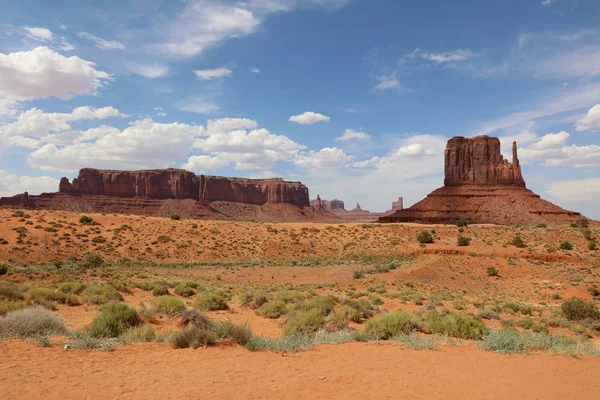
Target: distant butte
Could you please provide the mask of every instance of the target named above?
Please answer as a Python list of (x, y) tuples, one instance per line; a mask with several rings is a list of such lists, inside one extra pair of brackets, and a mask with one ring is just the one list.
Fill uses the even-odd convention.
[(132, 171), (101, 170), (90, 168), (80, 169), (79, 176), (71, 182), (65, 177), (61, 179), (58, 193), (47, 193), (37, 196), (30, 196), (26, 193), (12, 197), (0, 197), (0, 206), (15, 208), (61, 210), (79, 212), (133, 214), (171, 217), (176, 214), (184, 218), (223, 219), (295, 220), (318, 219), (329, 216), (310, 206), (308, 187), (299, 182), (288, 182), (279, 178), (265, 179), (228, 178), (219, 176), (197, 175), (185, 170), (175, 169)]
[(425, 198), (411, 207), (380, 218), (379, 222), (455, 223), (459, 219), (465, 219), (471, 223), (487, 223), (508, 225), (550, 222), (565, 223), (572, 222), (581, 214), (565, 210), (541, 198), (526, 187), (517, 154), (516, 141), (512, 147), (512, 163), (503, 158), (500, 149), (500, 139), (483, 135), (472, 138), (454, 137), (449, 140), (444, 154), (445, 160), (445, 173), (444, 186), (431, 193)]
[(375, 222), (381, 217), (392, 214), (396, 211), (403, 209), (403, 198), (399, 197), (397, 201), (392, 202), (392, 209), (385, 212), (372, 212), (361, 209), (359, 202), (353, 210), (346, 210), (344, 201), (336, 199), (330, 201), (321, 199), (319, 194), (316, 199), (311, 200), (310, 204), (317, 209), (319, 209), (330, 212), (333, 215), (346, 222)]

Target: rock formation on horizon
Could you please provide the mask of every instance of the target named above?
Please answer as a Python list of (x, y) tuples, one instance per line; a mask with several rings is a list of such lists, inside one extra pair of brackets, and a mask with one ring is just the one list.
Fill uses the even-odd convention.
[(183, 217), (204, 218), (233, 218), (252, 219), (257, 218), (302, 219), (316, 216), (310, 205), (308, 188), (300, 182), (288, 182), (279, 178), (263, 179), (230, 178), (218, 176), (198, 175), (182, 169), (127, 171), (105, 170), (85, 168), (80, 170), (78, 177), (71, 182), (66, 177), (61, 179), (58, 193), (47, 193), (37, 196), (30, 196), (26, 193), (12, 197), (0, 198), (0, 206), (37, 209), (51, 209), (71, 211), (125, 213), (161, 216), (169, 216), (177, 214)]
[(565, 210), (543, 199), (538, 195), (527, 189), (518, 158), (516, 141), (512, 146), (512, 164), (502, 157), (499, 138), (485, 136), (478, 136), (473, 138), (454, 137), (449, 140), (444, 153), (445, 163), (445, 172), (444, 186), (431, 193), (425, 198), (411, 207), (380, 218), (378, 222), (455, 223), (459, 219), (465, 219), (471, 223), (520, 224), (533, 224), (543, 222), (572, 222), (581, 214)]
[(321, 199), (320, 195), (317, 195), (317, 199), (311, 200), (311, 205), (316, 208), (319, 208), (330, 212), (344, 221), (349, 222), (375, 222), (381, 217), (392, 214), (396, 211), (403, 209), (403, 198), (399, 196), (397, 201), (392, 202), (392, 209), (385, 212), (372, 212), (362, 209), (358, 202), (356, 208), (347, 211), (344, 206), (344, 201), (335, 199), (330, 201)]

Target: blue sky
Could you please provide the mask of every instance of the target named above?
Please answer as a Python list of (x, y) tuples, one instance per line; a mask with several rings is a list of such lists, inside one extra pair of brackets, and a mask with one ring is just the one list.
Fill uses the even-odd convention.
[(600, 3), (592, 0), (518, 0), (504, 1), (280, 0), (92, 1), (56, 0), (51, 2), (26, 0), (2, 3), (0, 43), (0, 195), (56, 190), (60, 176), (74, 177), (80, 167), (127, 169), (182, 167), (198, 173), (252, 177), (280, 177), (308, 184), (312, 197), (338, 198), (374, 211), (386, 211), (399, 195), (410, 205), (443, 184), (443, 150), (448, 137), (487, 134), (500, 137), (504, 152), (517, 139), (527, 187), (557, 204), (600, 219)]

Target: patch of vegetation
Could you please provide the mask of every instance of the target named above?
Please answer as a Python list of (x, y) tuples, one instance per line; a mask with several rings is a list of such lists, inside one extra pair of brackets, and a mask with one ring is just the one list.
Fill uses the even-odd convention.
[(286, 313), (287, 309), (286, 304), (282, 301), (273, 301), (264, 304), (254, 312), (259, 316), (272, 319), (276, 319), (279, 318)]
[(493, 331), (484, 337), (481, 346), (484, 349), (506, 354), (511, 353), (528, 353), (534, 351), (546, 351), (552, 354), (565, 354), (574, 356), (583, 355), (589, 355), (600, 356), (598, 349), (590, 342), (579, 343), (572, 339), (566, 336), (551, 335), (544, 333), (538, 333), (532, 334), (516, 331), (518, 330), (510, 328)]
[(512, 239), (511, 244), (514, 246), (518, 248), (525, 248), (526, 246), (525, 242), (524, 242), (520, 236), (521, 235), (517, 235)]
[(444, 315), (436, 312), (430, 312), (425, 319), (428, 330), (432, 333), (443, 334), (458, 338), (478, 340), (487, 334), (489, 330), (480, 319), (467, 316), (460, 315), (456, 313), (448, 313)]
[(576, 220), (575, 225), (580, 228), (588, 228), (590, 223), (589, 219), (588, 219), (584, 217), (581, 217)]
[(369, 336), (378, 339), (389, 340), (401, 334), (401, 333), (408, 334), (420, 328), (413, 314), (400, 310), (383, 314), (384, 315), (371, 319), (366, 322), (364, 331)]
[(87, 304), (105, 304), (111, 302), (119, 301), (123, 301), (122, 295), (113, 287), (108, 285), (102, 284), (93, 284), (86, 287), (81, 293), (81, 297), (83, 301)]
[(196, 300), (194, 303), (195, 308), (204, 311), (227, 310), (229, 307), (227, 301), (223, 293), (211, 291), (205, 291), (197, 294)]
[(471, 240), (470, 238), (466, 237), (465, 237), (461, 235), (457, 239), (457, 246), (467, 246), (470, 244)]
[(573, 249), (573, 245), (571, 242), (567, 241), (562, 241), (560, 244), (559, 248), (562, 250), (571, 250)]
[(456, 223), (457, 227), (467, 227), (468, 225), (468, 221), (466, 219), (462, 218), (459, 218)]
[(190, 297), (194, 295), (195, 293), (194, 283), (192, 282), (182, 282), (175, 286), (174, 290), (175, 294), (176, 294), (183, 297)]
[(126, 340), (130, 342), (156, 342), (158, 337), (154, 329), (151, 325), (147, 324), (142, 324), (142, 325), (131, 327), (124, 331), (121, 337)]
[(217, 342), (216, 341), (217, 337), (211, 330), (199, 328), (193, 325), (189, 325), (181, 329), (174, 334), (171, 339), (172, 346), (176, 349), (187, 348), (191, 348), (195, 349), (201, 347), (206, 347)]
[(311, 308), (303, 310), (303, 309), (293, 311), (287, 314), (283, 330), (283, 335), (296, 335), (298, 334), (313, 335), (325, 325), (325, 319), (321, 311), (317, 308)]
[(195, 310), (185, 310), (180, 313), (180, 317), (181, 319), (182, 325), (186, 326), (190, 325), (198, 328), (205, 329), (210, 329), (213, 325), (212, 321), (203, 313), (199, 312)]
[(87, 253), (82, 263), (82, 267), (91, 269), (101, 267), (105, 262), (103, 258), (99, 255), (95, 253)]
[(47, 309), (39, 306), (8, 312), (5, 316), (0, 316), (0, 337), (5, 337), (28, 338), (53, 335), (64, 334), (67, 330), (62, 320), (56, 315)]
[(186, 306), (184, 301), (180, 299), (174, 297), (168, 296), (160, 296), (156, 297), (153, 297), (152, 302), (153, 309), (158, 313), (164, 314), (169, 316), (173, 316), (185, 310)]
[(422, 244), (424, 244), (433, 243), (434, 241), (433, 236), (428, 232), (424, 230), (417, 235), (417, 241)]
[(171, 219), (174, 220), (181, 220), (181, 217), (179, 215), (175, 214), (171, 216)]
[(247, 323), (241, 324), (238, 325), (229, 320), (215, 323), (212, 327), (212, 330), (218, 338), (229, 338), (240, 345), (245, 346), (252, 337), (253, 336), (252, 332)]
[(579, 321), (589, 319), (600, 319), (600, 313), (597, 307), (593, 302), (584, 300), (584, 299), (577, 297), (573, 297), (563, 302), (561, 309), (566, 318), (573, 321)]
[(499, 272), (498, 269), (493, 266), (491, 266), (487, 268), (486, 273), (488, 276), (493, 277), (497, 277), (499, 276)]
[(111, 338), (118, 337), (128, 329), (136, 326), (141, 323), (139, 316), (136, 311), (126, 304), (124, 303), (109, 303), (103, 308), (101, 312), (93, 321), (88, 331), (90, 336), (98, 338)]

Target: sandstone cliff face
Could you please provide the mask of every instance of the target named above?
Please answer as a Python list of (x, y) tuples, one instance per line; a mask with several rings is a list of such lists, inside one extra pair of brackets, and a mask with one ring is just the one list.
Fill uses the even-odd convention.
[(513, 143), (513, 164), (503, 158), (500, 149), (500, 139), (486, 136), (479, 136), (474, 138), (454, 137), (449, 140), (445, 152), (445, 179), (444, 184), (448, 186), (471, 185), (511, 185), (525, 187), (517, 154), (516, 143)]
[(284, 203), (302, 207), (309, 205), (309, 199), (308, 188), (299, 182), (287, 182), (281, 179), (265, 179), (261, 180), (198, 175), (188, 171), (176, 169), (136, 171), (123, 171), (101, 170), (87, 168), (80, 170), (78, 177), (70, 184), (66, 177), (61, 180), (59, 187), (61, 193), (80, 195), (99, 195), (124, 198), (141, 198), (161, 200), (172, 199), (190, 199), (199, 201), (204, 204), (219, 201), (234, 202), (257, 205), (263, 205), (267, 203)]

